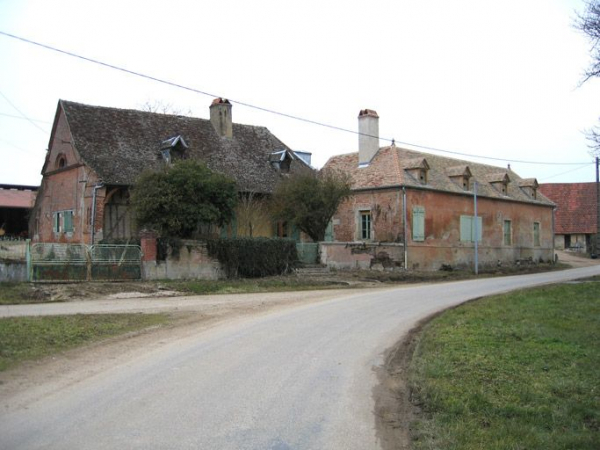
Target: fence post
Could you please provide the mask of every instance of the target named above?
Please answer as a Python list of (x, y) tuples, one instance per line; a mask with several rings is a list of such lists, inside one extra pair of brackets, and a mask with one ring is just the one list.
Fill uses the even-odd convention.
[(142, 253), (142, 261), (157, 261), (157, 236), (155, 232), (148, 230), (143, 230), (139, 233), (140, 237), (140, 245)]
[(26, 261), (27, 281), (32, 283), (33, 279), (33, 274), (31, 256), (31, 239), (27, 239), (26, 242)]

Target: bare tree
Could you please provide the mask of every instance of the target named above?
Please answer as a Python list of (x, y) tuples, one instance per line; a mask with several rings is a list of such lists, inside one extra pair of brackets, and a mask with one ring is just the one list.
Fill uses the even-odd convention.
[(140, 107), (142, 111), (157, 113), (162, 114), (181, 115), (188, 116), (192, 115), (191, 109), (184, 110), (173, 105), (172, 103), (164, 102), (160, 100), (154, 100), (152, 101), (148, 100)]
[(600, 0), (585, 0), (585, 9), (583, 13), (578, 14), (575, 24), (576, 28), (583, 32), (588, 38), (591, 44), (591, 50), (592, 62), (590, 66), (584, 73), (584, 82), (592, 78), (600, 76)]
[[(590, 51), (592, 58), (592, 62), (584, 74), (584, 78), (581, 85), (592, 78), (600, 77), (600, 0), (586, 0), (583, 13), (578, 14), (575, 24), (576, 28), (585, 34), (590, 41), (591, 45)], [(585, 135), (590, 143), (591, 152), (593, 156), (600, 156), (600, 127), (597, 126), (585, 131)]]
[(270, 217), (268, 204), (265, 198), (251, 191), (251, 192), (241, 193), (236, 210), (236, 216), (238, 227), (238, 235), (241, 236), (253, 237), (258, 230), (266, 224), (270, 224)]
[(600, 126), (598, 126), (585, 130), (584, 133), (589, 142), (588, 146), (591, 150), (590, 153), (594, 156), (600, 157)]

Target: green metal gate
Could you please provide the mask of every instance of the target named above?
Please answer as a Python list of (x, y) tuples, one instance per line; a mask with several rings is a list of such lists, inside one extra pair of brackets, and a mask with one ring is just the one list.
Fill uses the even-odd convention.
[(95, 245), (89, 246), (81, 244), (36, 243), (31, 245), (29, 261), (29, 279), (34, 282), (73, 281), (104, 281), (137, 280), (141, 279), (141, 247), (136, 245)]
[(297, 243), (296, 246), (299, 260), (305, 264), (316, 264), (318, 260), (319, 254), (319, 243)]

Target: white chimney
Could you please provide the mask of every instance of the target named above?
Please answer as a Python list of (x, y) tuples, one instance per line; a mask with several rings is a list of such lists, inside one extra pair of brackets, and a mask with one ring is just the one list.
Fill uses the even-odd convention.
[(228, 99), (218, 98), (214, 99), (210, 107), (210, 120), (217, 133), (222, 137), (232, 138), (233, 134), (232, 129), (232, 106)]
[(359, 111), (358, 121), (359, 123), (359, 165), (369, 164), (379, 149), (379, 127), (378, 125), (379, 117), (376, 111), (367, 109)]

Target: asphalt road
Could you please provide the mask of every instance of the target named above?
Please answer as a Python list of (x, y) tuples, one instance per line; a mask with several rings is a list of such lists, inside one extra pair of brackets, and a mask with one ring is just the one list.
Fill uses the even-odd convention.
[(0, 411), (0, 449), (6, 449), (267, 449), (364, 450), (381, 448), (376, 438), (372, 390), (378, 381), (373, 369), (382, 365), (384, 350), (391, 346), (419, 320), (434, 312), (473, 298), (524, 287), (600, 274), (600, 266), (526, 276), (487, 279), (373, 291), (352, 291), (341, 297), (240, 319), (194, 333), (158, 348), (147, 349), (126, 362), (30, 401), (5, 403)]

